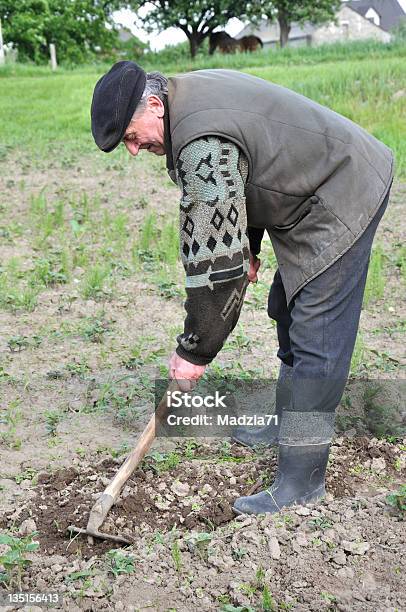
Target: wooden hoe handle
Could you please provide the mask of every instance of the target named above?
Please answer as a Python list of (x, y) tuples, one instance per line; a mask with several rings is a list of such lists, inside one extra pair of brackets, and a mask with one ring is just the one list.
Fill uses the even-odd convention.
[(125, 484), (144, 457), (150, 448), (155, 438), (155, 433), (156, 425), (164, 416), (167, 410), (167, 391), (173, 392), (180, 390), (176, 380), (171, 380), (156, 410), (139, 438), (136, 446), (126, 459), (111, 482), (106, 488), (102, 495), (98, 499), (91, 510), (86, 530), (87, 533), (97, 535), (99, 528), (105, 519), (108, 512), (115, 502)]

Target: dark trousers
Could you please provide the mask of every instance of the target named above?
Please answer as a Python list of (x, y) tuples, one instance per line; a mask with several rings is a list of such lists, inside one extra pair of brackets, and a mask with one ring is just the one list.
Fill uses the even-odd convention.
[(387, 207), (390, 191), (367, 228), (348, 251), (326, 270), (302, 288), (287, 307), (285, 292), (279, 270), (275, 274), (268, 298), (268, 315), (276, 321), (279, 345), (278, 356), (284, 364), (291, 366), (291, 405), (284, 406), (279, 441), (289, 443), (324, 443), (330, 440), (333, 433), (335, 410), (341, 399), (348, 376), (358, 328), (373, 239), (378, 225)]

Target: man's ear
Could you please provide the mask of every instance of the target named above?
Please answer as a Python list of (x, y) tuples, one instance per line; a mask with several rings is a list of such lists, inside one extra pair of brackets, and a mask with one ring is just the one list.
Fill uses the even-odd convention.
[(162, 101), (158, 96), (154, 95), (150, 95), (148, 98), (148, 107), (150, 111), (154, 113), (157, 117), (162, 118), (164, 115), (164, 105)]

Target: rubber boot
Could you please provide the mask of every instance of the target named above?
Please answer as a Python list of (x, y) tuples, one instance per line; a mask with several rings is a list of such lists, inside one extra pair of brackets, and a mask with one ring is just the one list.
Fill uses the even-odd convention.
[(276, 478), (269, 489), (254, 495), (237, 498), (232, 509), (238, 514), (251, 514), (274, 513), (279, 512), (283, 507), (317, 501), (325, 495), (325, 474), (329, 453), (330, 443), (325, 444), (303, 445), (293, 445), (279, 444), (278, 468)]
[(244, 446), (252, 448), (261, 446), (270, 447), (278, 444), (278, 437), (282, 415), (283, 407), (289, 405), (291, 393), (291, 379), (293, 368), (281, 362), (279, 375), (276, 387), (275, 408), (274, 414), (278, 417), (276, 425), (273, 419), (271, 424), (261, 428), (247, 427), (236, 427), (232, 432), (232, 441), (236, 442)]

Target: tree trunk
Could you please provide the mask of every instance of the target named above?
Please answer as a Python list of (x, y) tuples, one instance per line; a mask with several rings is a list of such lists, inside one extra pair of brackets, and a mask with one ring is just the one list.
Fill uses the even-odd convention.
[(280, 28), (280, 47), (282, 48), (286, 46), (288, 42), (290, 30), (291, 30), (291, 24), (289, 23), (287, 18), (283, 15), (279, 15), (278, 20)]
[(190, 54), (192, 59), (194, 59), (201, 44), (202, 40), (199, 32), (193, 32), (192, 33), (188, 33), (188, 36), (190, 48)]

